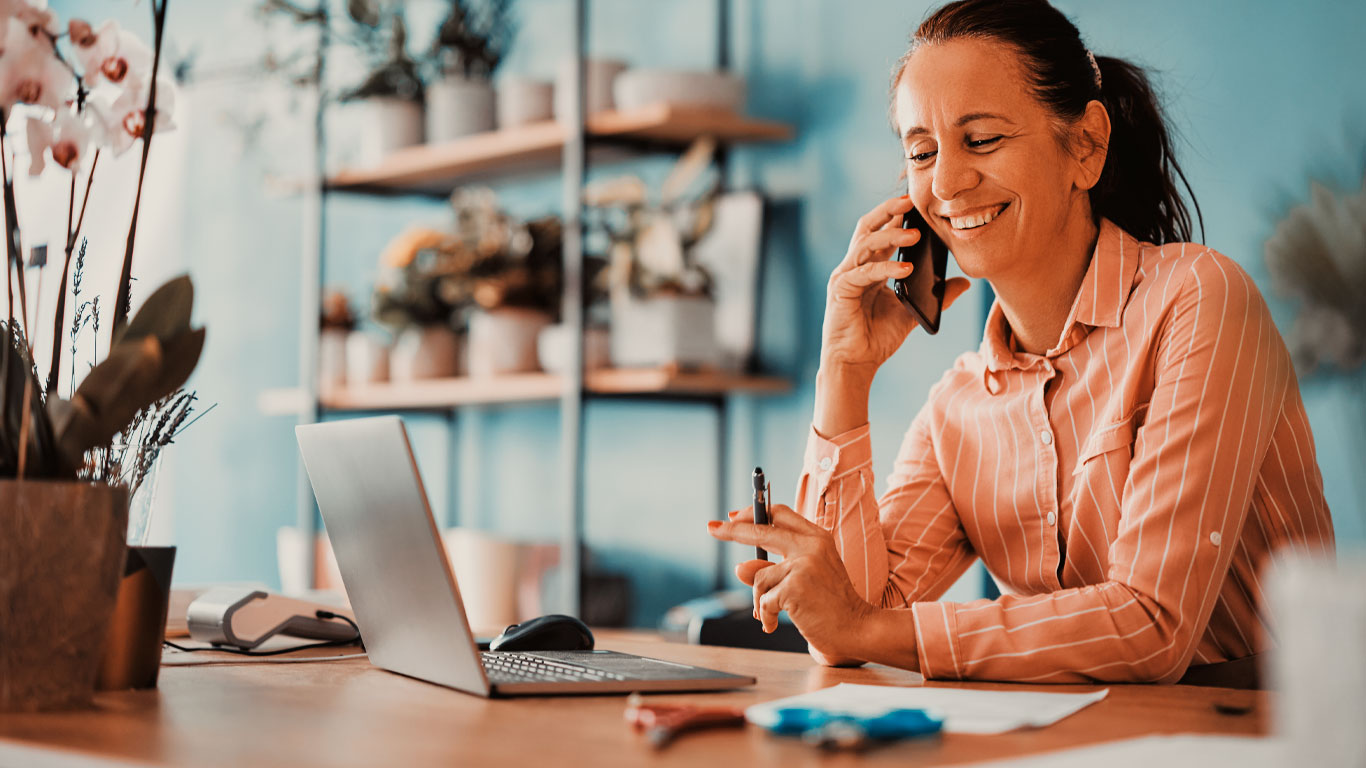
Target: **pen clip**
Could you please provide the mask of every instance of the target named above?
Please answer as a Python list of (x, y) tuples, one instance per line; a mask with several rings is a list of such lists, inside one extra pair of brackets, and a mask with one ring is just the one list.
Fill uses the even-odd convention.
[(771, 498), (771, 482), (765, 486), (764, 501), (764, 505), (769, 526), (773, 524), (773, 520)]

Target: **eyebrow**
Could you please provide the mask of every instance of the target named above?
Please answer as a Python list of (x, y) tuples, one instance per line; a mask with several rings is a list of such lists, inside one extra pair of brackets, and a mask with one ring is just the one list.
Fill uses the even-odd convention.
[[(966, 114), (958, 118), (955, 123), (955, 127), (960, 127), (972, 121), (984, 119), (995, 119), (1013, 123), (1010, 119), (1003, 115), (995, 113), (983, 112), (975, 112)], [(928, 129), (922, 126), (913, 126), (905, 131), (900, 137), (903, 141), (917, 135), (928, 134)]]

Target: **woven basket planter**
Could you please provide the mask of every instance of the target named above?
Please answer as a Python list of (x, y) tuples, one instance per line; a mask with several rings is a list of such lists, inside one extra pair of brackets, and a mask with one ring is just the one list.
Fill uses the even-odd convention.
[(124, 567), (128, 506), (127, 488), (92, 483), (0, 480), (0, 712), (56, 710), (85, 707), (91, 703), (108, 627)]

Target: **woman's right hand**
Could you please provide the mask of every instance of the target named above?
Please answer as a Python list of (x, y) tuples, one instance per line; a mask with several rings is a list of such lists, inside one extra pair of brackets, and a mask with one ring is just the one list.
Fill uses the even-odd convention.
[[(859, 220), (846, 255), (832, 273), (828, 285), (819, 371), (817, 375), (813, 428), (824, 437), (834, 437), (868, 422), (868, 396), (876, 370), (898, 349), (917, 322), (886, 284), (889, 279), (907, 277), (912, 266), (890, 260), (900, 246), (914, 245), (925, 233), (900, 227), (903, 216), (914, 207), (907, 195), (883, 202)], [(945, 309), (971, 285), (965, 278), (952, 278), (946, 285), (944, 305)]]
[[(861, 217), (852, 236), (847, 254), (832, 272), (828, 285), (821, 353), (821, 368), (827, 371), (839, 370), (842, 378), (851, 376), (871, 382), (873, 374), (898, 349), (917, 322), (886, 284), (890, 279), (907, 277), (912, 271), (910, 264), (890, 260), (899, 247), (914, 245), (924, 234), (915, 229), (901, 229), (902, 217), (914, 207), (907, 195), (885, 201)], [(953, 277), (946, 286), (944, 305), (945, 309), (970, 286), (969, 280)]]

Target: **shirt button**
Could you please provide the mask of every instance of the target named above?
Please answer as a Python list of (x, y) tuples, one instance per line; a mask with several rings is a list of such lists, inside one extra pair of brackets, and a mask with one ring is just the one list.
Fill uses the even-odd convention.
[(827, 456), (820, 459), (819, 464), (820, 469), (824, 471), (828, 471), (832, 468), (833, 464), (832, 458)]
[(1216, 547), (1220, 545), (1222, 540), (1222, 537), (1219, 531), (1215, 531), (1210, 533), (1209, 538), (1211, 543)]
[(1041, 441), (1044, 445), (1051, 445), (1053, 438), (1050, 431), (1046, 430), (1041, 431), (1039, 436)]
[(1047, 515), (1046, 520), (1049, 527), (1056, 525), (1056, 514), (1051, 511)]

